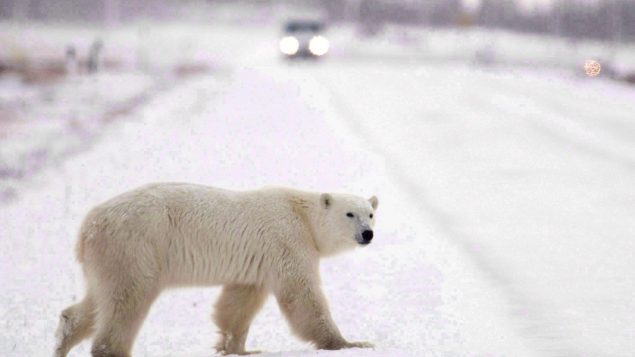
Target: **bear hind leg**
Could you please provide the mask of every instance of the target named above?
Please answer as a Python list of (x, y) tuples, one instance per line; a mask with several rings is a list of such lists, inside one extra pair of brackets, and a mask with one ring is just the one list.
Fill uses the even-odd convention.
[(157, 289), (130, 289), (119, 289), (112, 293), (105, 295), (109, 298), (104, 299), (98, 303), (96, 330), (96, 334), (91, 351), (93, 357), (129, 357), (133, 346), (134, 341), (151, 306), (159, 293)]
[(94, 301), (91, 295), (87, 294), (81, 302), (71, 306), (62, 311), (59, 324), (56, 333), (56, 338), (57, 342), (54, 357), (65, 357), (70, 350), (72, 348), (83, 340), (89, 337), (94, 333), (95, 315), (95, 306)]
[(245, 350), (245, 343), (250, 325), (257, 313), (261, 308), (266, 300), (268, 292), (264, 287), (253, 285), (225, 285), (215, 307), (214, 321), (220, 330), (221, 338), (216, 347), (217, 351), (224, 354), (246, 354), (257, 353), (257, 351), (249, 352)]

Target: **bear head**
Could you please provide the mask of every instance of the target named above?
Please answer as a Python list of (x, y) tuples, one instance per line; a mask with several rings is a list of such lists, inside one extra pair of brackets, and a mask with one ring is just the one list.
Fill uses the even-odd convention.
[(373, 229), (375, 221), (375, 211), (378, 205), (378, 199), (374, 196), (368, 199), (352, 195), (324, 193), (320, 195), (319, 202), (317, 225), (314, 229), (316, 244), (321, 255), (332, 255), (359, 246), (369, 245), (373, 238)]

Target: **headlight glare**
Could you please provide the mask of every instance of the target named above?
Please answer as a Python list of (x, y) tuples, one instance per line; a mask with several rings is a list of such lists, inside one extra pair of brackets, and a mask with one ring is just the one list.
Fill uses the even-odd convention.
[(288, 55), (293, 55), (297, 53), (299, 49), (299, 42), (295, 37), (291, 36), (286, 36), (281, 39), (279, 45), (280, 50), (283, 54)]
[(321, 56), (327, 53), (329, 49), (330, 45), (329, 41), (324, 36), (318, 35), (312, 38), (309, 43), (309, 50), (312, 54), (317, 56)]

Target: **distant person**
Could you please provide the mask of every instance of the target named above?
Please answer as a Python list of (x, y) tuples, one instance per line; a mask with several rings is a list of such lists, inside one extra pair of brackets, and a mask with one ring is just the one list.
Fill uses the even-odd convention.
[(88, 73), (96, 73), (101, 66), (100, 59), (103, 46), (103, 42), (98, 39), (93, 42), (89, 50), (88, 59), (87, 65)]
[(74, 45), (67, 45), (65, 52), (65, 70), (68, 75), (76, 75), (78, 72), (79, 66), (76, 49)]

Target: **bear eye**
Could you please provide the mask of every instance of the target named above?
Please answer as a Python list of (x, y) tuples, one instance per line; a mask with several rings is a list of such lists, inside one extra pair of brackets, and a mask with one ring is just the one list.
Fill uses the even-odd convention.
[(373, 218), (373, 214), (372, 213), (368, 216), (372, 219)]
[(354, 216), (354, 214), (350, 212), (349, 212), (345, 215), (348, 217), (353, 218)]

